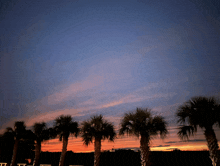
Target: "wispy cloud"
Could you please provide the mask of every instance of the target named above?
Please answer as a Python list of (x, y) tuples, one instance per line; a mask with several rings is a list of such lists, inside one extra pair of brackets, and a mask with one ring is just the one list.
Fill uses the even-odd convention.
[(154, 147), (169, 147), (171, 145), (159, 145), (157, 146), (151, 146)]
[[(206, 140), (204, 139), (196, 139), (192, 140), (188, 140), (187, 142), (206, 142)], [(186, 142), (184, 141), (178, 141), (181, 142)]]
[(70, 100), (74, 98), (77, 94), (78, 93), (102, 84), (104, 81), (104, 80), (103, 76), (93, 75), (91, 75), (83, 81), (82, 82), (74, 83), (70, 85), (66, 88), (62, 90), (59, 92), (53, 94), (47, 97), (48, 103), (50, 105), (57, 104), (65, 100)]
[(130, 103), (141, 102), (139, 101), (149, 100), (161, 98), (171, 97), (175, 95), (177, 93), (166, 93), (168, 94), (158, 93), (160, 94), (155, 94), (151, 96), (138, 96), (135, 94), (130, 94), (126, 96), (121, 98), (121, 99), (113, 101), (107, 104), (101, 106), (101, 108), (104, 108), (111, 107), (121, 104)]
[(182, 141), (169, 141), (164, 143), (168, 143), (171, 144), (176, 143), (189, 142), (206, 142), (206, 140), (204, 139), (193, 139), (195, 140)]
[[(134, 68), (141, 60), (137, 58), (138, 55), (125, 54), (125, 55), (118, 57), (114, 55), (114, 58), (98, 60), (96, 65), (89, 64), (81, 80), (73, 83), (66, 83), (54, 88), (54, 92), (49, 95), (30, 103), (26, 104), (26, 114), (16, 118), (19, 120), (25, 120), (27, 126), (31, 126), (34, 122), (43, 121), (47, 122), (53, 120), (58, 116), (64, 114), (69, 114), (76, 117), (85, 117), (85, 114), (90, 114), (121, 105), (128, 104), (133, 104), (148, 101), (146, 102), (162, 99), (169, 100), (178, 94), (174, 91), (167, 91), (167, 86), (174, 86), (186, 82), (188, 78), (183, 78), (173, 81), (169, 78), (166, 80), (161, 80), (157, 82), (153, 82), (149, 83), (145, 86), (134, 88), (128, 91), (128, 87), (136, 81), (132, 76), (132, 72)], [(168, 113), (172, 106), (161, 106), (154, 109), (158, 112)], [(117, 111), (117, 116), (125, 111)], [(119, 122), (117, 118), (117, 125)], [(110, 54), (114, 54), (112, 51)], [(116, 120), (114, 120), (115, 124)]]
[[(139, 88), (138, 90), (130, 94), (129, 94), (117, 99), (110, 102), (103, 103), (103, 104), (96, 100), (96, 98), (90, 99), (92, 100), (85, 101), (85, 103), (93, 103), (91, 102), (97, 103), (96, 105), (89, 107), (80, 107), (76, 109), (74, 108), (70, 108), (55, 110), (45, 104), (37, 105), (39, 106), (34, 107), (34, 103), (31, 104), (36, 110), (41, 110), (34, 113), (33, 112), (28, 114), (28, 118), (22, 118), (21, 119), (25, 120), (27, 126), (31, 126), (34, 122), (45, 121), (45, 122), (53, 120), (57, 117), (63, 114), (67, 114), (71, 115), (75, 117), (80, 116), (84, 116), (86, 112), (90, 110), (94, 110), (98, 111), (104, 109), (116, 106), (121, 104), (132, 103), (148, 100), (151, 100), (161, 98), (171, 97), (175, 95), (175, 93), (164, 93), (166, 94), (161, 93), (147, 96), (142, 94), (138, 96), (137, 92), (141, 91), (140, 90)], [(117, 124), (119, 123), (119, 118), (112, 118), (108, 117), (111, 119)], [(151, 89), (143, 86), (143, 91), (146, 91)], [(173, 106), (165, 106), (166, 110)], [(79, 105), (83, 106), (83, 102)], [(162, 107), (158, 108), (162, 110)]]
[(80, 116), (84, 115), (83, 114), (79, 112), (83, 110), (69, 109), (65, 109), (63, 110), (59, 110), (48, 112), (43, 113), (36, 116), (29, 117), (28, 119), (25, 119), (26, 125), (29, 126), (33, 125), (34, 122), (44, 121), (45, 122), (51, 121), (58, 117), (58, 116), (63, 115), (71, 115), (75, 117)]
[(171, 144), (176, 143), (180, 141), (167, 141), (169, 142), (164, 142), (167, 143)]

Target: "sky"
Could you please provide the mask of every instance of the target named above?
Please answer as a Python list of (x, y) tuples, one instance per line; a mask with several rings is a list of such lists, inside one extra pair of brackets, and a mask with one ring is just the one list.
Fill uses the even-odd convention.
[[(36, 122), (46, 122), (48, 126), (52, 127), (54, 119), (63, 114), (72, 116), (74, 121), (81, 122), (88, 119), (92, 116), (102, 114), (106, 120), (113, 123), (117, 132), (121, 120), (124, 114), (134, 110), (138, 107), (151, 109), (153, 115), (162, 115), (168, 124), (169, 135), (163, 141), (158, 137), (154, 138), (150, 145), (152, 150), (165, 151), (177, 148), (184, 150), (199, 150), (208, 149), (202, 129), (187, 142), (181, 141), (177, 135), (177, 126), (175, 114), (179, 106), (194, 96), (211, 96), (220, 97), (220, 67), (219, 63), (220, 41), (220, 2), (216, 0), (171, 0), (167, 1), (157, 0), (152, 1), (144, 0), (91, 1), (81, 0), (1, 0), (0, 5), (0, 128), (0, 133), (3, 133), (6, 127), (13, 127), (14, 121), (24, 121), (28, 129)], [(132, 148), (141, 146), (138, 137), (126, 136), (118, 136), (114, 142), (102, 141), (102, 151), (114, 148)], [(75, 152), (87, 152), (94, 151), (94, 145), (84, 146), (81, 137), (70, 137), (67, 150), (71, 150)], [(42, 144), (42, 151), (62, 151), (62, 143), (55, 139), (47, 141)], [(214, 128), (218, 139), (220, 144), (220, 128)]]

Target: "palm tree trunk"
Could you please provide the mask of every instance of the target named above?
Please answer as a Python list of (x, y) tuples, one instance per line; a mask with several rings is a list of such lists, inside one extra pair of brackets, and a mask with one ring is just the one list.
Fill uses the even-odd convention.
[(11, 165), (9, 166), (16, 166), (16, 160), (18, 148), (19, 141), (20, 140), (16, 139), (14, 144), (13, 153), (12, 160), (11, 161)]
[(63, 137), (63, 146), (61, 155), (60, 159), (59, 166), (64, 166), (64, 162), (67, 149), (68, 139), (68, 137), (64, 136)]
[(145, 137), (147, 136), (141, 135), (140, 143), (141, 157), (141, 166), (150, 166), (149, 156), (150, 152), (149, 145), (149, 138)]
[(208, 127), (204, 130), (206, 131), (204, 132), (208, 146), (209, 150), (210, 158), (212, 161), (212, 165), (215, 166), (220, 166), (220, 159), (217, 149), (218, 151), (219, 146), (218, 148), (218, 142), (214, 131), (212, 127)]
[(35, 150), (35, 159), (33, 165), (34, 166), (39, 166), (39, 161), (41, 150), (41, 141), (37, 141), (36, 143)]
[(101, 149), (101, 139), (99, 138), (95, 138), (94, 149), (95, 149), (94, 156), (94, 166), (99, 166), (100, 164)]

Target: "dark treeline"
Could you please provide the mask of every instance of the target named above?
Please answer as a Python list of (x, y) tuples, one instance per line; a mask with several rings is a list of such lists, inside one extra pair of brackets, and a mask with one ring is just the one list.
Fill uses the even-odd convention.
[[(150, 154), (149, 158), (151, 163), (151, 166), (183, 166), (212, 166), (212, 163), (209, 157), (209, 152), (207, 151), (183, 151), (177, 152), (173, 151), (167, 152), (152, 151)], [(140, 155), (140, 153), (129, 150), (118, 150), (120, 151), (112, 152), (105, 152), (101, 153), (100, 166), (135, 166), (141, 166)], [(66, 157), (64, 166), (75, 165), (79, 165), (90, 166), (94, 164), (94, 153), (73, 153), (72, 151), (68, 151)], [(44, 163), (50, 163), (54, 166), (58, 166), (57, 164), (59, 160), (60, 153), (54, 153), (54, 157), (51, 152), (50, 154), (49, 152), (46, 152), (42, 153), (42, 159), (46, 159), (45, 160), (40, 162)], [(44, 153), (45, 153), (45, 157), (43, 157)], [(47, 160), (48, 157), (49, 160)]]
[[(170, 151), (166, 152), (158, 151), (151, 151), (149, 158), (151, 163), (151, 166), (164, 166), (162, 165), (171, 166), (207, 166), (212, 166), (212, 163), (209, 157), (209, 152), (207, 151)], [(129, 150), (119, 150), (115, 152), (101, 152), (100, 166), (131, 166), (129, 165), (136, 166), (141, 166), (140, 159), (140, 153)], [(94, 153), (73, 153), (72, 151), (68, 151), (66, 154), (64, 165), (66, 166), (73, 165), (79, 165), (90, 166), (94, 164)], [(41, 152), (40, 163), (41, 164), (50, 164), (53, 166), (58, 166), (59, 164), (59, 160), (61, 153), (62, 152)], [(32, 152), (30, 156), (32, 160), (32, 165), (33, 163), (34, 157), (34, 153)], [(20, 155), (19, 155), (18, 159), (21, 161), (25, 161), (25, 160), (24, 156), (22, 159)], [(2, 157), (1, 160), (2, 162)]]

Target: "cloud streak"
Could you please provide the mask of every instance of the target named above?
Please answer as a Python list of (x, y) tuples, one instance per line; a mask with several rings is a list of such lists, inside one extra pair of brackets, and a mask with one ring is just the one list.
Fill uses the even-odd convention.
[[(63, 114), (67, 114), (71, 115), (75, 117), (83, 117), (90, 110), (94, 110), (94, 112), (100, 112), (101, 110), (125, 104), (132, 103), (154, 100), (164, 98), (171, 98), (177, 94), (175, 92), (165, 93), (154, 93), (154, 89), (159, 89), (163, 88), (167, 85), (161, 82), (156, 83), (152, 83), (147, 86), (138, 89), (134, 91), (129, 94), (121, 94), (115, 95), (115, 100), (109, 101), (105, 93), (101, 94), (98, 96), (93, 96), (93, 93), (91, 93), (91, 99), (87, 100), (75, 105), (74, 107), (59, 109), (55, 109), (50, 104), (58, 104), (64, 100), (71, 100), (71, 95), (77, 98), (77, 94), (90, 88), (97, 86), (101, 84), (101, 82), (97, 83), (97, 82), (101, 77), (92, 77), (92, 84), (86, 88), (83, 88), (79, 85), (88, 85), (85, 80), (82, 84), (76, 83), (78, 84), (73, 84), (58, 93), (56, 93), (37, 101), (26, 105), (29, 110), (36, 110), (34, 111), (29, 111), (25, 117), (19, 120), (25, 120), (27, 126), (31, 126), (34, 122), (43, 121), (47, 122), (53, 120), (57, 117)], [(172, 106), (162, 106), (152, 109), (158, 112), (158, 111), (162, 113), (167, 116), (167, 112), (172, 112), (174, 106), (175, 108), (178, 103)], [(63, 94), (63, 96), (61, 95), (61, 98), (53, 98), (53, 96), (60, 96), (58, 95)], [(44, 100), (49, 97), (49, 104)], [(75, 90), (75, 86), (80, 86), (81, 88)], [(83, 97), (83, 93), (79, 96)], [(87, 95), (86, 92), (84, 95)], [(106, 99), (103, 101), (101, 100)]]
[(91, 75), (84, 81), (78, 83), (74, 83), (70, 85), (66, 88), (64, 89), (60, 92), (55, 93), (47, 97), (48, 103), (50, 105), (58, 104), (58, 103), (66, 100), (70, 100), (74, 98), (77, 94), (78, 93), (84, 91), (88, 89), (94, 88), (96, 86), (101, 85), (104, 81), (104, 80), (103, 76), (93, 75)]

